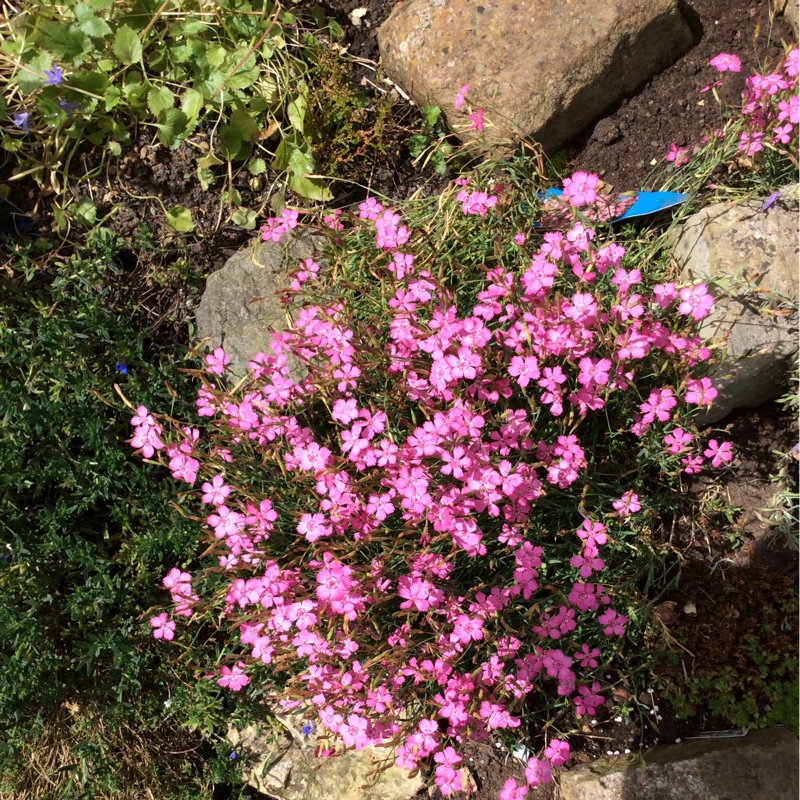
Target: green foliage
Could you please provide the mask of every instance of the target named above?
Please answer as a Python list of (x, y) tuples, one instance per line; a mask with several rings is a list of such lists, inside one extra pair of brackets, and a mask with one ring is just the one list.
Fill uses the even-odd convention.
[[(770, 477), (770, 482), (775, 486), (776, 490), (767, 507), (758, 512), (759, 519), (769, 525), (775, 532), (783, 537), (787, 547), (795, 551), (800, 550), (800, 532), (798, 532), (798, 519), (800, 519), (800, 492), (798, 488), (798, 471), (797, 466), (800, 459), (800, 451), (795, 447), (788, 452), (772, 451), (777, 459), (777, 469)], [(800, 361), (796, 360), (790, 376), (790, 390), (777, 400), (783, 409), (796, 417), (800, 398), (798, 391), (800, 387)]]
[[(170, 486), (155, 468), (131, 457), (120, 444), (128, 434), (130, 414), (113, 391), (116, 380), (131, 394), (169, 407), (188, 390), (175, 348), (162, 347), (137, 332), (120, 306), (119, 277), (112, 237), (95, 233), (84, 255), (45, 265), (35, 262), (29, 249), (19, 246), (7, 261), (11, 273), (0, 277), (0, 449), (0, 659), (0, 772), (6, 784), (21, 787), (7, 796), (22, 796), (29, 766), (51, 753), (50, 738), (61, 730), (63, 779), (48, 797), (91, 797), (93, 791), (122, 792), (150, 779), (158, 797), (191, 797), (191, 787), (208, 786), (211, 754), (204, 740), (220, 729), (223, 710), (216, 687), (197, 680), (191, 668), (191, 648), (181, 656), (155, 646), (147, 620), (149, 610), (163, 600), (160, 582), (165, 572), (191, 555), (195, 534)], [(198, 753), (187, 760), (158, 754), (182, 750)], [(114, 373), (116, 363), (126, 362), (128, 375)], [(176, 795), (171, 788), (178, 776), (184, 788)], [(131, 757), (140, 740), (141, 759)], [(92, 766), (86, 779), (80, 764)], [(198, 733), (190, 737), (186, 722)]]
[(788, 620), (796, 620), (798, 609), (797, 594), (789, 590), (784, 600), (775, 607), (765, 606), (760, 629), (747, 634), (744, 647), (736, 666), (727, 665), (718, 670), (695, 676), (680, 682), (667, 681), (665, 687), (666, 696), (679, 717), (686, 718), (703, 711), (725, 723), (743, 729), (757, 729), (782, 724), (797, 734), (800, 722), (798, 718), (798, 656), (795, 648), (775, 647), (775, 637)]
[(453, 147), (446, 139), (447, 134), (441, 119), (441, 109), (436, 106), (428, 106), (422, 109), (423, 121), (422, 130), (410, 138), (409, 143), (410, 155), (418, 161), (431, 162), (437, 174), (444, 174), (447, 168), (447, 160), (453, 151)]
[[(173, 149), (194, 134), (208, 135), (210, 148), (204, 158), (213, 156), (218, 164), (267, 156), (287, 172), (293, 189), (306, 197), (329, 200), (330, 194), (314, 175), (314, 158), (304, 122), (309, 86), (305, 76), (309, 54), (321, 49), (312, 35), (303, 32), (296, 16), (270, 1), (226, 0), (210, 5), (199, 0), (143, 0), (108, 3), (68, 0), (55, 6), (38, 0), (27, 0), (22, 13), (6, 23), (0, 58), (11, 69), (3, 94), (10, 98), (6, 114), (29, 113), (30, 133), (26, 134), (6, 121), (2, 147), (17, 158), (21, 170), (41, 183), (52, 182), (51, 173), (67, 173), (69, 162), (82, 142), (101, 146), (105, 155), (119, 155), (123, 146), (131, 143), (139, 125), (151, 126), (160, 144)], [(342, 33), (338, 27), (320, 15), (316, 23), (328, 37)], [(65, 73), (59, 85), (48, 85), (45, 73), (57, 64)], [(205, 186), (214, 183), (207, 166), (198, 160), (198, 176)]]

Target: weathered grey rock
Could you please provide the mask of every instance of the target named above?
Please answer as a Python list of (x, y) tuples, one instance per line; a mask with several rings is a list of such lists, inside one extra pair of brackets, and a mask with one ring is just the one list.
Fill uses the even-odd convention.
[(387, 75), (409, 93), (420, 106), (436, 105), (443, 109), (451, 128), (470, 139), (467, 105), (455, 112), (454, 97), (463, 84), (470, 84), (468, 100), (473, 109), (482, 108), (494, 127), (484, 130), (488, 138), (532, 137), (550, 152), (600, 116), (619, 99), (674, 62), (691, 46), (691, 34), (678, 9), (678, 0), (519, 0), (513, 3), (502, 0), (409, 0), (398, 5), (378, 31), (380, 50)]
[(683, 281), (708, 281), (717, 301), (714, 311), (703, 322), (701, 330), (704, 336), (728, 339), (722, 350), (723, 357), (709, 375), (719, 394), (713, 406), (697, 420), (702, 424), (710, 424), (721, 419), (736, 408), (754, 407), (783, 393), (788, 365), (798, 350), (797, 318), (798, 296), (798, 219), (794, 188), (788, 187), (772, 207), (762, 213), (762, 201), (712, 205), (695, 214), (673, 232), (670, 243), (671, 251), (681, 268)]
[(752, 731), (744, 738), (694, 740), (675, 745), (657, 747), (641, 755), (632, 755), (600, 760), (565, 771), (561, 776), (561, 800), (798, 800), (798, 739), (786, 729), (777, 728), (762, 731)]
[(784, 16), (790, 25), (796, 41), (800, 35), (800, 5), (797, 0), (772, 0), (772, 5), (775, 10)]
[[(367, 747), (358, 752), (348, 751), (340, 757), (319, 760), (314, 755), (315, 737), (298, 734), (292, 737), (269, 731), (262, 735), (252, 725), (241, 731), (231, 729), (227, 737), (235, 747), (255, 757), (256, 763), (247, 776), (248, 784), (260, 792), (281, 800), (411, 800), (424, 783), (421, 777), (411, 778), (409, 772), (394, 766), (393, 749)], [(378, 773), (375, 768), (387, 762), (392, 765), (386, 770)]]
[[(308, 235), (298, 235), (285, 239), (289, 244), (258, 241), (232, 256), (222, 268), (208, 277), (205, 289), (196, 313), (197, 340), (209, 339), (209, 348), (223, 347), (230, 358), (228, 372), (236, 381), (245, 376), (248, 364), (259, 351), (269, 353), (270, 329), (280, 332), (285, 330), (288, 320), (286, 309), (280, 305), (276, 294), (286, 286), (286, 274), (297, 266), (298, 262), (312, 256), (322, 242)], [(290, 361), (292, 377), (300, 381), (305, 374), (299, 363)]]

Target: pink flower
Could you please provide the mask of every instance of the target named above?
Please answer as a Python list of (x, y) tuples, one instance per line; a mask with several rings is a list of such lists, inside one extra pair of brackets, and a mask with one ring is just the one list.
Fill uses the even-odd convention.
[(230, 360), (228, 356), (221, 347), (217, 347), (212, 353), (206, 356), (207, 372), (218, 375), (222, 375), (224, 371), (224, 367), (228, 364)]
[(458, 193), (457, 198), (462, 204), (462, 210), (465, 215), (477, 215), (485, 217), (489, 209), (494, 207), (498, 201), (496, 195), (487, 195), (486, 193), (477, 191), (473, 192), (468, 192), (463, 189)]
[(202, 489), (203, 493), (201, 501), (206, 504), (212, 504), (216, 506), (224, 505), (227, 497), (231, 490), (229, 486), (225, 485), (223, 476), (218, 475), (213, 478), (211, 483), (207, 482), (202, 484)]
[(792, 77), (797, 77), (800, 72), (800, 50), (794, 48), (787, 54), (784, 64), (784, 71), (787, 76)]
[(632, 491), (626, 491), (619, 500), (613, 501), (612, 506), (622, 517), (626, 517), (639, 511), (641, 507), (638, 496)]
[(168, 619), (168, 614), (165, 612), (149, 619), (150, 625), (154, 628), (153, 633), (154, 638), (159, 639), (171, 640), (174, 638), (175, 622)]
[(699, 380), (689, 380), (687, 383), (687, 391), (684, 399), (688, 403), (698, 405), (710, 405), (717, 396), (717, 391), (708, 377), (704, 377)]
[(539, 760), (535, 758), (530, 758), (527, 763), (527, 767), (525, 771), (525, 777), (529, 786), (534, 787), (545, 784), (550, 783), (552, 779), (550, 762), (546, 760)]
[(269, 241), (280, 242), (282, 236), (290, 230), (296, 228), (298, 223), (299, 213), (297, 210), (284, 208), (278, 217), (268, 219), (266, 224), (260, 228), (262, 236), (262, 240)]
[(671, 433), (666, 434), (663, 438), (664, 443), (668, 445), (668, 452), (674, 455), (688, 450), (694, 439), (693, 435), (678, 427), (674, 429)]
[(605, 702), (604, 698), (598, 694), (602, 685), (596, 681), (589, 687), (581, 685), (578, 689), (578, 696), (574, 698), (577, 713), (582, 716), (585, 715), (594, 715), (598, 707)]
[(540, 373), (537, 359), (531, 355), (524, 358), (514, 355), (508, 368), (508, 373), (512, 376), (517, 378), (517, 382), (522, 388), (526, 387), (531, 380), (535, 380), (540, 377)]
[(224, 688), (228, 688), (232, 691), (237, 692), (239, 691), (250, 683), (250, 678), (244, 674), (245, 664), (240, 661), (231, 668), (222, 665), (221, 672), (222, 677), (217, 680), (218, 685)]
[(470, 84), (466, 84), (459, 89), (456, 95), (454, 103), (454, 110), (458, 110), (465, 102), (466, 95), (470, 88)]
[(344, 227), (340, 220), (342, 213), (342, 209), (335, 209), (332, 215), (326, 215), (322, 218), (325, 225), (334, 231), (342, 231)]
[(624, 626), (628, 619), (626, 616), (619, 614), (612, 609), (608, 609), (598, 617), (598, 621), (605, 626), (603, 630), (604, 634), (608, 636), (613, 635), (623, 635), (625, 630)]
[(321, 538), (330, 536), (333, 532), (332, 528), (326, 524), (326, 520), (323, 514), (318, 513), (314, 514), (304, 513), (296, 527), (297, 532), (309, 542), (314, 542)]
[(544, 754), (553, 767), (557, 767), (567, 762), (570, 757), (570, 745), (566, 742), (554, 738), (545, 749)]
[(732, 54), (720, 53), (709, 61), (709, 65), (714, 67), (721, 73), (726, 71), (737, 72), (741, 72), (741, 63), (739, 57)]
[(509, 778), (505, 781), (503, 789), (498, 794), (499, 800), (522, 800), (527, 795), (528, 787), (517, 784), (514, 778)]
[(368, 197), (365, 201), (359, 204), (359, 217), (362, 219), (375, 221), (383, 210), (383, 206), (376, 200), (374, 198)]
[(599, 177), (595, 174), (588, 174), (585, 172), (579, 171), (574, 173), (571, 177), (564, 178), (563, 183), (563, 196), (567, 199), (573, 207), (578, 207), (594, 203), (597, 198), (597, 188), (599, 184)]
[(470, 113), (469, 117), (471, 122), (470, 129), (481, 131), (484, 129), (483, 109), (479, 109), (473, 113)]
[(672, 142), (669, 150), (665, 157), (666, 161), (673, 162), (676, 169), (687, 163), (689, 160), (689, 156), (687, 155), (688, 149), (684, 147), (678, 147), (675, 142)]
[(713, 296), (709, 294), (706, 285), (701, 283), (691, 287), (684, 287), (680, 289), (679, 296), (681, 301), (678, 308), (678, 313), (685, 315), (691, 315), (696, 322), (709, 315), (714, 306), (714, 301)]
[(707, 458), (711, 459), (713, 467), (717, 468), (721, 466), (723, 462), (730, 462), (733, 457), (730, 442), (724, 442), (721, 444), (713, 439), (708, 442), (708, 446), (704, 453)]
[(520, 246), (524, 245), (527, 240), (526, 233), (519, 232), (513, 236), (513, 240), (516, 245)]

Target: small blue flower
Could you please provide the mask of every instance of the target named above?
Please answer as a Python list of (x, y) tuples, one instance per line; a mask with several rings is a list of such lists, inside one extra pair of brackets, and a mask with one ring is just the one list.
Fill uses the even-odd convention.
[(70, 102), (63, 100), (59, 100), (59, 105), (66, 115), (68, 119), (72, 119), (74, 113), (79, 107), (79, 103), (75, 102)]
[(311, 724), (307, 722), (301, 730), (302, 735), (308, 735), (312, 733), (313, 729)]
[(237, 758), (237, 754), (236, 751), (232, 751), (230, 754), (230, 758), (231, 760), (235, 760)]
[(61, 84), (64, 76), (63, 72), (57, 64), (54, 64), (52, 70), (45, 70), (44, 73), (46, 77), (45, 85), (57, 86)]
[(29, 132), (28, 120), (29, 116), (28, 112), (19, 113), (11, 115), (11, 119), (14, 125), (22, 129), (23, 133), (28, 134)]
[(115, 372), (119, 373), (123, 375), (128, 375), (128, 370), (127, 366), (124, 361), (115, 365)]
[(765, 200), (760, 210), (762, 213), (766, 213), (767, 210), (772, 207), (780, 196), (780, 191), (775, 191)]

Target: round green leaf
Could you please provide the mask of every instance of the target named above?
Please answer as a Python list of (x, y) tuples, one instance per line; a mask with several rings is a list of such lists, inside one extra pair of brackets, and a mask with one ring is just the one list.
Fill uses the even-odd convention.
[(191, 212), (187, 207), (177, 206), (170, 209), (167, 213), (166, 220), (169, 227), (178, 232), (190, 232), (194, 230), (194, 223), (192, 217)]

